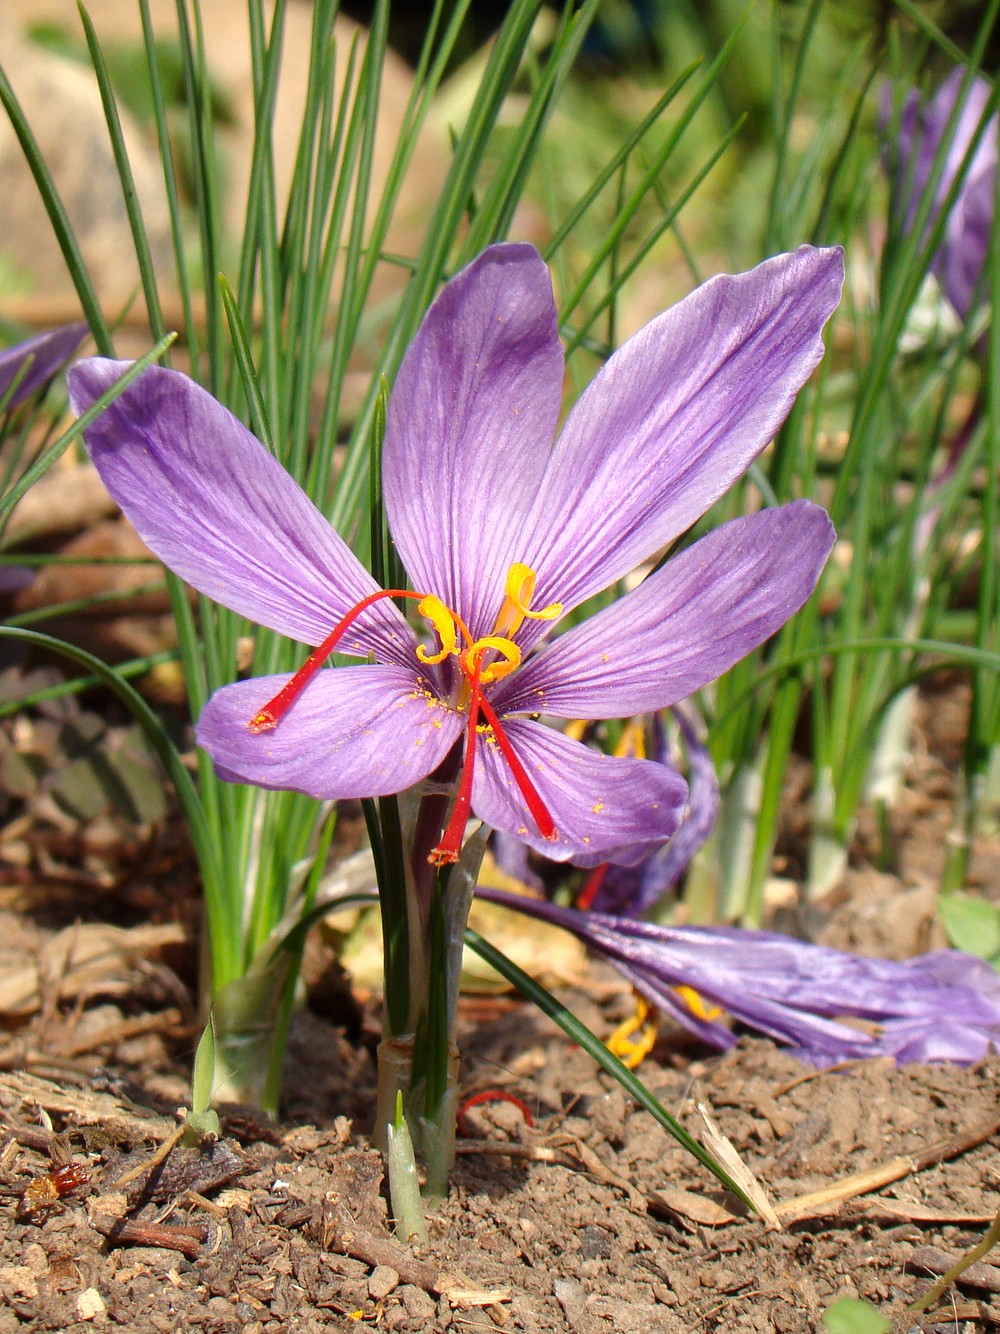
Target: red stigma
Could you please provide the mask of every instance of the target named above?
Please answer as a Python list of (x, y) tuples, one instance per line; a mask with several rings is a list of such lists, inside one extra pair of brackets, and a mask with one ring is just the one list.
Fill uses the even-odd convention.
[[(486, 674), (488, 680), (495, 679), (502, 664), (512, 671), (520, 660), (519, 649), (492, 635), (473, 643), (464, 622), (435, 598), (408, 590), (390, 589), (373, 592), (352, 607), (282, 688), (245, 724), (254, 735), (273, 729), (311, 681), (353, 623), (369, 607), (384, 598), (397, 597), (434, 602), (443, 615), (450, 616), (469, 646), (463, 653), (447, 647), (447, 654), (453, 653), (468, 687), (468, 715), (463, 769), (455, 802), (440, 843), (431, 850), (428, 860), (437, 867), (458, 861), (465, 829), (470, 815), (475, 755), (480, 716), (485, 720), (514, 778), (542, 838), (553, 841), (558, 837), (554, 820), (508, 738), (497, 715), (483, 693), (481, 677)], [(419, 608), (440, 631), (433, 609)], [(484, 671), (483, 657), (491, 659)], [(437, 662), (437, 656), (423, 660)], [(505, 648), (509, 662), (504, 664)]]
[(605, 862), (595, 867), (587, 879), (576, 900), (576, 908), (581, 911), (589, 911), (592, 907), (609, 868), (609, 863)]
[(468, 678), (473, 688), (469, 706), (466, 743), (463, 767), (458, 791), (453, 808), (442, 838), (428, 856), (428, 861), (436, 867), (457, 862), (460, 856), (462, 841), (471, 810), (472, 783), (477, 730), (481, 696), (478, 687), (480, 665), (477, 663), (475, 672)]
[(551, 842), (558, 838), (555, 822), (513, 747), (492, 707), (476, 684), (472, 692), (479, 695), (479, 705), (506, 762), (511, 771), (541, 836)]
[(480, 682), (481, 661), (477, 661), (471, 674), (463, 667), (470, 692), (469, 713), (464, 761), (458, 794), (442, 839), (427, 859), (434, 865), (439, 866), (456, 862), (459, 858), (464, 831), (470, 815), (474, 763), (479, 714), (483, 715), (515, 780), (542, 837), (554, 842), (557, 837), (555, 822), (508, 738), (495, 711), (484, 695)]
[(467, 1116), (468, 1111), (474, 1107), (497, 1102), (506, 1102), (516, 1107), (520, 1112), (528, 1128), (534, 1128), (535, 1122), (530, 1110), (523, 1100), (507, 1090), (496, 1088), (483, 1090), (469, 1096), (461, 1103), (457, 1115), (457, 1127), (460, 1134), (469, 1138), (471, 1129)]
[(247, 726), (252, 733), (259, 733), (273, 729), (316, 674), (346, 632), (362, 612), (379, 600), (388, 597), (419, 598), (421, 595), (405, 590), (379, 590), (360, 601), (340, 620), (328, 636), (309, 656), (303, 665), (267, 704), (248, 721)]

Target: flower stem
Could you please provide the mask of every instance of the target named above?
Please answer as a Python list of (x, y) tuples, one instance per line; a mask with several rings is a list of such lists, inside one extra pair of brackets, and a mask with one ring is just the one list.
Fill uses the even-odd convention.
[(444, 1195), (453, 1162), (458, 1094), (457, 1010), (465, 928), (488, 833), (482, 828), (467, 839), (457, 864), (434, 869), (424, 861), (432, 880), (425, 918), (422, 854), (432, 823), (424, 804), (440, 800), (433, 792), (424, 797), (414, 827), (412, 870), (416, 892), (406, 896), (410, 911), (421, 920), (411, 921), (410, 938), (420, 936), (422, 977), (412, 980), (411, 995), (421, 997), (410, 1013), (410, 1025), (406, 1032), (387, 1031), (379, 1047), (375, 1144), (387, 1155), (399, 1097), (420, 1159), (426, 1172), (428, 1196)]

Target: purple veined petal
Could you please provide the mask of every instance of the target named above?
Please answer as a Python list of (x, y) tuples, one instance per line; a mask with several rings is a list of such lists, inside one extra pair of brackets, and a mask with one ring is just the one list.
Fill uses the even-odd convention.
[(505, 713), (539, 711), (563, 717), (596, 719), (651, 712), (682, 699), (714, 679), (774, 633), (810, 596), (834, 542), (834, 531), (825, 511), (806, 500), (780, 506), (725, 523), (676, 556), (630, 593), (549, 644), (497, 687), (493, 706)]
[(434, 594), (463, 616), (475, 637), (490, 633), (502, 603), (508, 567), (519, 560), (523, 525), (546, 464), (560, 413), (564, 367), (550, 277), (533, 246), (493, 245), (449, 282), (428, 312), (403, 361), (390, 398), (383, 456), (383, 487), (392, 538), (417, 591)]
[[(248, 618), (306, 644), (318, 645), (350, 609), (379, 587), (305, 493), (256, 438), (213, 397), (181, 373), (155, 366), (149, 368), (101, 414), (85, 434), (85, 443), (107, 489), (150, 549), (173, 571), (210, 598)], [(413, 660), (414, 637), (404, 618), (387, 598), (366, 609), (337, 649), (403, 665)], [(122, 375), (128, 364), (97, 358), (78, 363), (69, 373), (70, 401), (77, 414), (83, 412)]]
[(886, 1023), (877, 1040), (881, 1054), (891, 1055), (900, 1064), (914, 1063), (953, 1062), (959, 1064), (972, 1064), (985, 1058), (991, 1051), (1000, 1052), (1000, 1029), (992, 1031), (975, 1027), (943, 1017), (936, 1018), (896, 1020)]
[[(713, 1019), (699, 1017), (681, 1003), (673, 988), (686, 985), (750, 1027), (793, 1046), (798, 1056), (820, 1065), (846, 1058), (892, 1056), (900, 1063), (910, 1060), (943, 1060), (966, 1063), (1000, 1048), (1000, 1006), (996, 974), (985, 976), (977, 959), (954, 950), (928, 955), (905, 962), (865, 958), (772, 933), (731, 927), (673, 927), (568, 908), (480, 887), (479, 896), (565, 928), (610, 961), (642, 993), (702, 1039), (726, 1048), (733, 1037)], [(879, 1026), (869, 1034), (839, 1021), (852, 1016)]]
[(967, 182), (956, 202), (948, 221), (943, 241), (933, 261), (933, 271), (945, 296), (961, 320), (969, 318), (977, 299), (982, 302), (987, 294), (982, 282), (988, 255), (994, 213), (996, 172), (995, 166), (993, 171), (983, 173)]
[(463, 718), (420, 689), (415, 673), (393, 666), (376, 665), (322, 670), (272, 731), (253, 734), (246, 723), (289, 679), (288, 675), (255, 678), (222, 688), (211, 697), (199, 717), (195, 739), (213, 758), (219, 776), (229, 781), (249, 783), (259, 787), (297, 791), (322, 799), (362, 798), (396, 793), (416, 784), (436, 768), (463, 731)]
[(528, 847), (522, 840), (501, 831), (496, 831), (491, 839), (490, 848), (497, 869), (504, 875), (538, 892), (543, 889), (543, 881), (530, 864)]
[(504, 723), (504, 731), (554, 821), (558, 837), (553, 842), (540, 837), (513, 776), (496, 743), (485, 733), (475, 761), (472, 804), (475, 814), (493, 828), (514, 835), (555, 862), (583, 855), (602, 858), (627, 846), (636, 861), (672, 834), (679, 823), (688, 790), (683, 779), (668, 766), (649, 761), (611, 757), (594, 751), (548, 727), (528, 720), (514, 720)]
[[(980, 135), (980, 128), (993, 91), (988, 81), (975, 75), (969, 82), (957, 121), (954, 126), (938, 191), (939, 199), (947, 194), (965, 156), (979, 135), (966, 178), (970, 181), (980, 174), (994, 170), (997, 162), (996, 119)], [(930, 163), (944, 137), (955, 106), (960, 96), (967, 71), (959, 66), (942, 83), (925, 108), (919, 149), (926, 178), (930, 170)]]
[(2, 400), (25, 363), (30, 362), (6, 406), (13, 409), (32, 396), (68, 362), (89, 332), (86, 322), (76, 322), (37, 336), (0, 351), (0, 400)]
[(767, 931), (725, 927), (660, 928), (640, 921), (628, 926), (640, 956), (656, 959), (664, 945), (680, 954), (693, 969), (704, 969), (721, 986), (830, 1016), (848, 1014), (859, 1018), (881, 1022), (889, 1018), (917, 1018), (935, 1014), (978, 1025), (1000, 1024), (1000, 1010), (991, 994), (982, 991), (972, 970), (963, 981), (956, 975), (951, 979), (924, 964), (929, 955), (905, 962), (864, 957)]
[(676, 986), (690, 985), (710, 1008), (720, 1006), (726, 1015), (779, 1042), (793, 1044), (802, 1058), (817, 1064), (827, 1064), (843, 1060), (871, 1058), (885, 1054), (871, 1035), (816, 1013), (785, 1006), (778, 1002), (738, 992), (718, 995), (692, 981), (670, 982), (653, 973), (616, 960), (615, 964), (639, 991), (658, 1007), (667, 1011), (677, 1022), (703, 1040), (726, 1049), (735, 1043), (734, 1035), (720, 1022), (700, 1018), (672, 989)]
[[(900, 187), (907, 192), (905, 217), (907, 228), (911, 225), (932, 174), (934, 161), (943, 143), (967, 73), (959, 66), (942, 83), (935, 94), (926, 103), (916, 89), (908, 92), (901, 110), (896, 148), (892, 163), (896, 168)], [(997, 158), (996, 126), (980, 129), (992, 92), (989, 82), (975, 75), (969, 83), (960, 112), (952, 127), (943, 165), (936, 189), (936, 201), (941, 204), (950, 191), (964, 158), (978, 135), (978, 142), (969, 164), (967, 180), (994, 169)], [(883, 92), (880, 123), (884, 135), (892, 129), (892, 90), (888, 84)]]
[[(931, 265), (946, 297), (962, 321), (968, 319), (987, 259), (995, 200), (995, 186), (998, 163), (998, 120), (995, 112), (984, 125), (992, 94), (991, 84), (977, 76), (968, 81), (967, 71), (960, 67), (953, 71), (926, 103), (916, 91), (909, 93), (902, 107), (897, 145), (889, 144), (889, 169), (894, 172), (901, 195), (904, 230), (911, 229), (930, 184), (936, 159), (944, 148), (944, 159), (935, 187), (933, 206), (928, 216), (928, 227), (933, 227), (954, 186), (967, 154), (973, 152), (949, 211), (941, 243)], [(883, 99), (882, 133), (891, 130), (891, 90)]]
[[(675, 992), (676, 987), (689, 986), (710, 1006), (720, 1006), (726, 1014), (777, 1040), (808, 1049), (808, 1058), (822, 1062), (881, 1054), (873, 1037), (818, 1013), (761, 995), (752, 983), (760, 970), (755, 967), (758, 932), (744, 931), (741, 938), (723, 944), (723, 968), (714, 968), (713, 928), (668, 928), (576, 910), (499, 891), (479, 888), (478, 896), (563, 927), (581, 939), (587, 946), (609, 960), (636, 989), (700, 1039), (725, 1050), (736, 1041), (730, 1030), (716, 1019), (699, 1017)], [(742, 978), (729, 957), (735, 946), (750, 962), (749, 978)]]
[[(521, 560), (538, 572), (537, 603), (561, 602), (568, 609), (613, 583), (688, 528), (732, 485), (772, 438), (823, 352), (821, 331), (840, 298), (844, 269), (841, 250), (806, 248), (766, 261), (744, 275), (715, 277), (631, 338), (604, 366), (575, 406), (551, 455), (536, 501)], [(536, 627), (524, 642), (535, 642), (545, 628)]]
[(630, 985), (657, 1009), (703, 1042), (724, 1051), (736, 1045), (737, 1037), (730, 1027), (718, 1018), (703, 1018), (688, 1005), (671, 985), (631, 966), (627, 959), (615, 958), (613, 962), (616, 969)]
[(935, 982), (951, 987), (960, 986), (970, 989), (979, 996), (988, 1007), (987, 1014), (992, 1013), (992, 1021), (1000, 1028), (1000, 973), (984, 959), (953, 949), (940, 949), (907, 961), (903, 965), (931, 978)]
[[(688, 802), (679, 827), (671, 839), (636, 866), (609, 865), (589, 909), (618, 916), (641, 917), (667, 895), (681, 879), (696, 854), (708, 839), (717, 822), (720, 800), (719, 781), (711, 755), (701, 738), (705, 726), (699, 718), (697, 725), (678, 704), (672, 711), (681, 731), (687, 756)], [(669, 756), (665, 730), (658, 716), (653, 720), (658, 740), (653, 760), (668, 764)]]

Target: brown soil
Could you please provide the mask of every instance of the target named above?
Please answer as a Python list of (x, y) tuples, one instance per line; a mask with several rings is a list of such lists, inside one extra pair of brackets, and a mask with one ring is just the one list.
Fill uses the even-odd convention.
[[(463, 1002), (463, 1071), (468, 1090), (499, 1088), (514, 1093), (531, 1111), (532, 1126), (510, 1102), (471, 1110), (449, 1198), (431, 1210), (427, 1248), (402, 1246), (387, 1225), (380, 1161), (364, 1140), (373, 1097), (377, 1010), (371, 1000), (350, 1001), (323, 960), (311, 960), (312, 1006), (298, 1017), (291, 1046), (283, 1121), (271, 1127), (233, 1108), (215, 1146), (171, 1145), (195, 1031), (190, 998), (190, 872), (181, 842), (112, 836), (114, 825), (78, 827), (31, 802), (4, 816), (1, 962), (17, 957), (22, 973), (0, 968), (6, 1032), (0, 1040), (0, 1293), (0, 1334), (15, 1328), (246, 1331), (503, 1329), (578, 1334), (820, 1330), (822, 1314), (839, 1295), (858, 1295), (874, 1303), (901, 1330), (985, 1331), (1000, 1326), (1000, 1268), (989, 1254), (959, 1277), (927, 1317), (905, 1309), (979, 1240), (999, 1208), (1000, 1058), (971, 1069), (860, 1063), (838, 1070), (813, 1072), (762, 1039), (743, 1038), (733, 1053), (717, 1058), (666, 1032), (640, 1072), (665, 1105), (697, 1135), (704, 1107), (769, 1194), (782, 1226), (742, 1216), (703, 1170), (540, 1015), (508, 996)], [(947, 821), (953, 757), (928, 728), (893, 830), (892, 871), (872, 869), (869, 827), (859, 831), (858, 857), (822, 934), (843, 944), (933, 941), (932, 892)], [(612, 972), (592, 966), (563, 997), (598, 1033), (606, 1034), (629, 1010), (630, 996)], [(995, 881), (996, 848), (977, 848), (976, 878)], [(795, 861), (795, 818), (790, 816), (782, 857)], [(960, 723), (962, 691), (948, 694)]]

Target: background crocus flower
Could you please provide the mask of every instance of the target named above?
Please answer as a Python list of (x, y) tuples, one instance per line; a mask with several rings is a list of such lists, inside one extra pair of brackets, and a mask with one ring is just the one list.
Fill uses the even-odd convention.
[(986, 262), (993, 219), (998, 157), (998, 120), (994, 114), (983, 128), (982, 124), (993, 90), (988, 82), (977, 76), (962, 91), (967, 72), (957, 67), (926, 102), (916, 90), (909, 93), (904, 104), (899, 125), (898, 153), (894, 154), (900, 189), (905, 192), (904, 225), (909, 230), (929, 186), (936, 157), (944, 150), (944, 164), (935, 188), (935, 201), (928, 220), (929, 227), (935, 224), (968, 154), (975, 142), (971, 158), (946, 219), (942, 239), (931, 266), (941, 288), (962, 321), (969, 316)]
[[(683, 533), (741, 475), (772, 437), (822, 353), (821, 330), (840, 297), (842, 252), (804, 247), (740, 275), (716, 277), (638, 333), (609, 360), (576, 404), (554, 445), (565, 373), (551, 285), (541, 257), (528, 245), (496, 245), (451, 280), (430, 309), (400, 368), (391, 397), (383, 453), (383, 493), (392, 536), (430, 635), (422, 640), (293, 480), (236, 419), (184, 375), (151, 367), (86, 432), (88, 449), (109, 490), (151, 549), (200, 591), (240, 614), (318, 648), (301, 674), (243, 681), (216, 692), (201, 714), (197, 735), (224, 778), (332, 798), (386, 795), (412, 786), (464, 751), (455, 807), (432, 860), (455, 859), (469, 813), (558, 859), (606, 853), (637, 861), (675, 831), (685, 802), (685, 783), (665, 764), (597, 754), (536, 718), (619, 717), (663, 708), (713, 679), (779, 628), (811, 594), (834, 538), (826, 512), (805, 500), (740, 518), (708, 534), (609, 607), (543, 646), (555, 623)], [(81, 412), (122, 374), (123, 364), (95, 358), (70, 372), (71, 403)], [(332, 648), (374, 660), (362, 666), (319, 670)]]
[[(720, 787), (712, 757), (700, 737), (697, 727), (681, 706), (675, 706), (672, 711), (684, 740), (689, 786), (688, 802), (680, 824), (670, 840), (633, 865), (614, 864), (613, 859), (595, 868), (578, 897), (578, 906), (620, 916), (638, 917), (648, 912), (678, 884), (694, 857), (708, 839), (717, 822), (720, 800)], [(670, 763), (667, 736), (659, 716), (653, 718), (654, 749), (651, 759), (664, 764)]]
[[(803, 1058), (821, 1065), (848, 1059), (891, 1056), (898, 1061), (975, 1061), (1000, 1048), (1000, 976), (982, 960), (957, 951), (939, 951), (904, 962), (866, 958), (769, 932), (731, 927), (667, 927), (596, 912), (584, 912), (480, 886), (477, 896), (565, 928), (610, 962), (652, 1004), (707, 1043), (725, 1050), (735, 1044), (735, 1035), (712, 1015), (717, 1006), (749, 1027), (794, 1047)], [(866, 1022), (862, 1030), (837, 1020), (849, 1017)], [(695, 992), (704, 1004), (692, 1007), (684, 996)]]
[[(79, 321), (37, 336), (0, 351), (0, 400), (1, 402), (17, 379), (16, 385), (7, 403), (8, 408), (15, 408), (32, 396), (68, 362), (89, 331), (87, 324)], [(16, 379), (24, 366), (24, 373)]]

